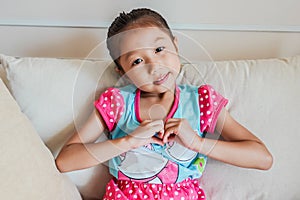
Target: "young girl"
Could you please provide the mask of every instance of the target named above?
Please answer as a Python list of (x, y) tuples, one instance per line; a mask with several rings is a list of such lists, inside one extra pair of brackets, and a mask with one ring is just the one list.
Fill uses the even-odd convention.
[[(272, 164), (272, 157), (263, 143), (248, 130), (232, 118), (225, 108), (228, 101), (209, 85), (203, 85), (199, 87), (187, 85), (176, 85), (176, 79), (180, 71), (180, 64), (177, 41), (166, 22), (159, 14), (149, 9), (136, 9), (128, 13), (121, 13), (111, 25), (108, 32), (107, 45), (111, 56), (118, 67), (118, 72), (131, 80), (132, 84), (119, 88), (108, 88), (94, 104), (96, 108), (83, 128), (74, 134), (62, 149), (56, 160), (57, 168), (63, 172), (85, 168), (109, 161), (110, 173), (115, 177), (107, 184), (106, 193), (103, 199), (205, 199), (205, 194), (199, 185), (198, 180), (201, 176), (206, 164), (207, 156), (223, 162), (242, 167), (268, 170)], [(206, 134), (213, 133), (216, 128), (220, 131), (224, 140), (217, 140), (205, 138)], [(95, 143), (105, 129), (109, 129), (109, 140)]]

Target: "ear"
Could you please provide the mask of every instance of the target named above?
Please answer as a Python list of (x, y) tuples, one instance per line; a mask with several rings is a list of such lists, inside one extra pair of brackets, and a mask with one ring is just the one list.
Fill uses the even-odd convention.
[(121, 76), (125, 75), (124, 74), (124, 73), (123, 69), (118, 69), (120, 68), (116, 66), (115, 69), (116, 72)]
[(178, 52), (178, 40), (176, 36), (174, 36), (173, 39), (173, 43), (175, 47), (177, 54)]

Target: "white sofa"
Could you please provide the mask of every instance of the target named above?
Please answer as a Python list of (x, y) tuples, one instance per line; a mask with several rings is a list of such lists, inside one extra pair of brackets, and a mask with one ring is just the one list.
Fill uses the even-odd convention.
[[(4, 55), (0, 55), (0, 82), (0, 148), (1, 152), (0, 173), (0, 199), (82, 199), (100, 199), (104, 191), (104, 186), (109, 178), (105, 165), (101, 165), (88, 169), (62, 174), (56, 169), (54, 159), (62, 145), (72, 133), (75, 128), (79, 128), (93, 109), (93, 101), (103, 89), (116, 84), (118, 79), (113, 70), (114, 65), (109, 61), (44, 58), (17, 58)], [(300, 133), (298, 129), (300, 122), (300, 56), (293, 57), (255, 60), (221, 61), (213, 63), (209, 62), (201, 62), (194, 64), (184, 64), (179, 81), (199, 85), (207, 82), (229, 99), (228, 110), (239, 122), (243, 124), (264, 141), (274, 157), (273, 167), (268, 171), (261, 171), (236, 167), (232, 166), (210, 159), (201, 181), (209, 200), (240, 199), (300, 199), (300, 177), (299, 173), (300, 157)]]

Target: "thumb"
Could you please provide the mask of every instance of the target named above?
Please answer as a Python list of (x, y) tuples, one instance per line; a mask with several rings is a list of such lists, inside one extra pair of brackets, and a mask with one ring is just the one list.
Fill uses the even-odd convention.
[(162, 120), (154, 120), (156, 121), (152, 121), (151, 124), (152, 128), (156, 131), (154, 132), (163, 132), (164, 130), (164, 124)]

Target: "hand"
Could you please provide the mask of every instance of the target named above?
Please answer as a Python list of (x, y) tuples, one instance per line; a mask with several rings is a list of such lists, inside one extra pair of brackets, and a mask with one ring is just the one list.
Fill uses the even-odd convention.
[[(162, 138), (161, 140), (163, 133), (164, 135), (164, 125), (162, 120), (153, 120), (155, 121), (150, 120), (146, 120), (142, 122), (139, 127), (135, 129), (132, 133), (129, 134), (129, 141), (132, 147), (133, 148), (137, 148), (144, 145), (151, 143), (155, 143), (158, 144), (163, 145)], [(154, 136), (156, 134), (159, 136)]]
[(175, 140), (175, 141), (188, 148), (192, 150), (198, 149), (197, 147), (201, 146), (200, 145), (200, 137), (197, 133), (197, 132), (193, 130), (189, 123), (186, 119), (176, 118), (171, 118), (166, 122), (165, 127), (165, 131), (163, 137), (163, 141), (164, 143)]

